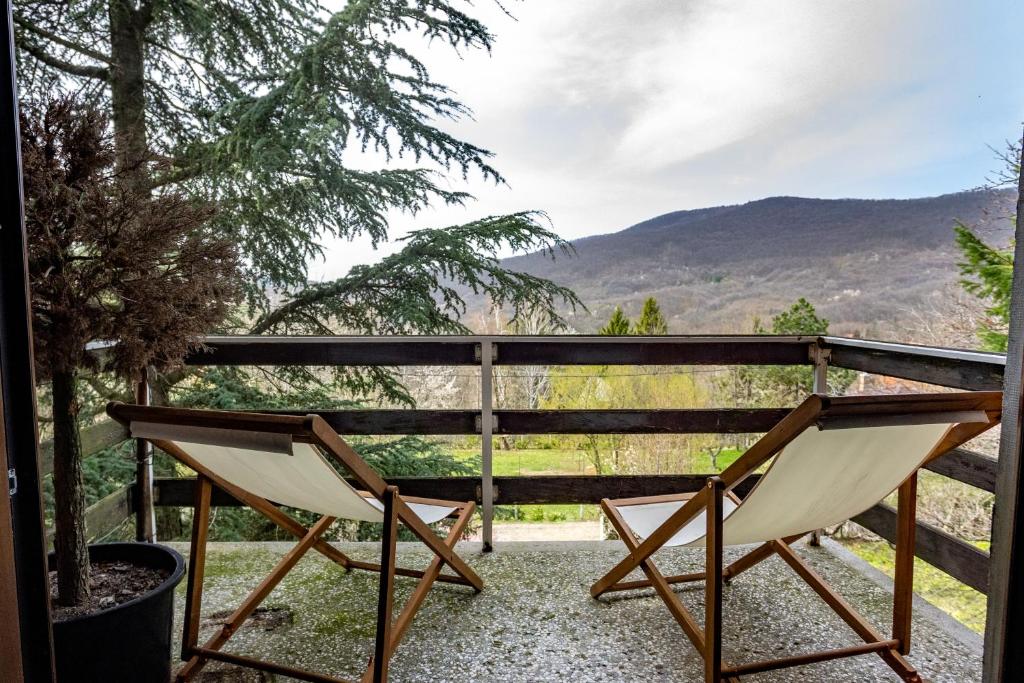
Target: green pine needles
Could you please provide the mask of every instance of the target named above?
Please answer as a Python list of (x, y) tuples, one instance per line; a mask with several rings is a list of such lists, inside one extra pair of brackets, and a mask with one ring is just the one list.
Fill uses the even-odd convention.
[[(36, 99), (57, 90), (75, 90), (110, 114), (124, 165), (151, 149), (166, 162), (140, 172), (138, 184), (153, 189), (175, 187), (218, 207), (210, 229), (231, 238), (242, 252), (247, 270), (249, 313), (257, 332), (397, 331), (435, 333), (459, 329), (455, 313), (463, 307), (462, 292), (481, 292), (519, 312), (540, 309), (555, 315), (554, 303), (579, 303), (567, 290), (502, 269), (494, 255), (524, 249), (562, 250), (568, 246), (530, 213), (482, 219), (469, 225), (414, 233), (399, 257), (355, 270), (335, 282), (309, 287), (308, 264), (323, 256), (325, 240), (369, 237), (375, 245), (389, 238), (388, 215), (413, 215), (434, 204), (464, 204), (471, 196), (451, 186), (474, 173), (499, 184), (505, 180), (491, 164), (492, 153), (447, 131), (470, 112), (445, 85), (434, 80), (415, 52), (418, 35), (421, 48), (489, 51), (494, 39), (486, 27), (456, 3), (442, 0), (350, 0), (337, 12), (318, 0), (218, 0), (200, 3), (165, 0), (83, 0), (74, 3), (16, 0), (15, 17), (24, 93)], [(282, 292), (287, 303), (275, 308)]]

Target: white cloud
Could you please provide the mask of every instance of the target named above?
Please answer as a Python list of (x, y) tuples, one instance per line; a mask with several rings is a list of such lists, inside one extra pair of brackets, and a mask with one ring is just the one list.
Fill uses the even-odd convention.
[[(773, 194), (816, 196), (906, 196), (954, 191), (980, 182), (989, 157), (984, 147), (1013, 134), (1021, 115), (1024, 87), (1012, 71), (1020, 57), (1012, 31), (1016, 9), (1005, 4), (876, 0), (666, 1), (596, 2), (592, 0), (528, 1), (509, 5), (514, 21), (493, 4), (481, 2), (471, 8), (498, 36), (492, 56), (474, 52), (457, 57), (441, 44), (420, 51), (436, 79), (449, 84), (475, 112), (475, 118), (452, 125), (454, 133), (497, 152), (496, 165), (508, 177), (509, 187), (471, 181), (469, 188), (479, 199), (466, 209), (442, 207), (414, 217), (395, 215), (393, 237), (415, 227), (455, 224), (481, 216), (534, 207), (548, 211), (560, 233), (569, 238), (615, 230), (666, 211), (750, 200)], [(365, 241), (331, 245), (327, 261), (313, 270), (319, 278), (342, 274), (353, 264), (377, 259)]]

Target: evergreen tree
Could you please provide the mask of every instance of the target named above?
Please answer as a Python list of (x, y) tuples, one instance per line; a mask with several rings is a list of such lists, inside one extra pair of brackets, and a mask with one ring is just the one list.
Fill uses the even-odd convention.
[[(204, 227), (213, 209), (172, 191), (140, 192), (130, 174), (116, 168), (116, 156), (105, 115), (67, 99), (60, 99), (23, 109), (20, 123), (32, 301), (34, 349), (38, 377), (50, 382), (53, 439), (54, 539), (57, 561), (57, 604), (76, 607), (89, 602), (89, 561), (86, 543), (83, 457), (78, 427), (81, 404), (77, 386), (84, 371), (111, 370), (124, 378), (137, 381), (141, 368), (173, 365), (198, 344), (197, 338), (226, 315), (237, 292), (237, 255), (233, 244), (222, 238), (211, 238)], [(116, 342), (103, 359), (87, 351), (90, 343)]]
[[(955, 228), (956, 242), (964, 259), (958, 264), (962, 277), (960, 281), (965, 290), (986, 302), (985, 318), (978, 322), (978, 334), (984, 349), (999, 352), (1006, 352), (1008, 340), (1009, 309), (1014, 259), (1014, 245), (1012, 241), (1005, 249), (989, 245), (967, 225), (957, 221)], [(998, 152), (997, 156), (1004, 166), (988, 179), (988, 186), (994, 188), (1018, 185), (1021, 165), (1021, 143), (1007, 143), (1005, 151)], [(1015, 222), (1017, 216), (1011, 216), (1010, 220)]]
[[(383, 264), (357, 268), (336, 282), (308, 287), (307, 265), (323, 254), (324, 239), (368, 236), (376, 244), (389, 238), (388, 211), (412, 215), (434, 203), (463, 204), (470, 196), (449, 186), (448, 171), (465, 178), (471, 171), (500, 184), (504, 179), (490, 163), (491, 153), (443, 130), (469, 113), (444, 85), (433, 80), (407, 37), (418, 34), (433, 46), (446, 45), (455, 50), (491, 49), (493, 37), (483, 24), (447, 0), (351, 0), (335, 11), (319, 0), (213, 0), (205, 3), (162, 0), (82, 0), (73, 3), (15, 0), (15, 21), (24, 93), (49, 96), (52, 91), (75, 90), (108, 113), (114, 127), (118, 163), (138, 189), (153, 191), (171, 188), (217, 205), (211, 228), (237, 245), (247, 266), (248, 298), (257, 333), (385, 332), (465, 332), (458, 319), (465, 306), (459, 293), (468, 289), (518, 311), (542, 310), (556, 317), (553, 304), (562, 299), (577, 303), (571, 293), (546, 281), (500, 268), (498, 251), (566, 248), (535, 211), (487, 218), (454, 229), (421, 230)], [(152, 150), (167, 160), (157, 168), (137, 163)], [(382, 158), (378, 168), (369, 168), (365, 151)]]
[(827, 333), (829, 325), (829, 320), (819, 317), (814, 306), (802, 296), (788, 309), (774, 316), (771, 321), (771, 328), (766, 328), (759, 319), (754, 321), (754, 334), (793, 335), (823, 335)]
[(668, 330), (667, 322), (655, 298), (650, 297), (645, 300), (639, 319), (636, 322), (633, 328), (633, 333), (637, 335), (662, 335), (667, 334)]
[(986, 317), (978, 323), (978, 335), (985, 349), (1000, 352), (1006, 352), (1008, 340), (1009, 308), (1014, 258), (1014, 247), (1012, 243), (1005, 249), (996, 248), (987, 244), (967, 226), (959, 222), (955, 227), (956, 241), (964, 259), (958, 264), (962, 275), (961, 284), (965, 290), (985, 300), (987, 304), (985, 311)]
[[(806, 366), (741, 366), (731, 368), (727, 376), (727, 381), (738, 405), (759, 405), (767, 407), (777, 407), (797, 404), (810, 393), (813, 387), (813, 369)], [(815, 337), (828, 333), (829, 321), (819, 316), (814, 306), (806, 299), (802, 297), (787, 309), (772, 317), (770, 325), (766, 326), (759, 320), (754, 321), (753, 330), (755, 334), (787, 335)], [(854, 381), (855, 372), (840, 368), (830, 368), (828, 373), (829, 393), (840, 394)]]
[(624, 314), (620, 306), (616, 306), (611, 317), (606, 325), (599, 330), (599, 335), (615, 336), (630, 335), (630, 321)]

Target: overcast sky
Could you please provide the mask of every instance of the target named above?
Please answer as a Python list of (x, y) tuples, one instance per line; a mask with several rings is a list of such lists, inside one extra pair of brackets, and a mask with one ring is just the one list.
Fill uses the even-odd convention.
[[(1021, 37), (1024, 3), (1016, 0), (685, 0), (668, 1), (504, 0), (514, 19), (486, 0), (472, 8), (497, 36), (493, 53), (471, 52), (458, 57), (443, 45), (420, 45), (419, 53), (436, 79), (450, 85), (475, 114), (451, 128), (458, 136), (496, 152), (495, 164), (509, 185), (496, 187), (472, 178), (467, 188), (478, 198), (464, 209), (441, 208), (414, 216), (392, 216), (392, 237), (418, 227), (442, 226), (521, 209), (544, 209), (565, 238), (612, 232), (668, 211), (749, 201), (767, 196), (904, 198), (940, 194), (978, 186), (996, 165), (988, 148), (1020, 133), (1024, 112)], [(330, 243), (327, 259), (310, 273), (316, 279), (340, 276), (353, 265), (379, 259), (367, 242)]]

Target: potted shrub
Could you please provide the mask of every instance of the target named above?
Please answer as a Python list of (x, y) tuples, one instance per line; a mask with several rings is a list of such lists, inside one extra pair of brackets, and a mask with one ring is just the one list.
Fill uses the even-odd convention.
[[(98, 111), (66, 98), (23, 109), (21, 120), (22, 149), (36, 365), (39, 379), (51, 384), (54, 454), (53, 478), (55, 502), (54, 553), (50, 561), (58, 680), (166, 680), (170, 670), (170, 635), (174, 588), (184, 571), (181, 557), (171, 549), (149, 544), (127, 543), (87, 546), (77, 385), (83, 372), (108, 371), (136, 379), (143, 368), (174, 366), (197, 341), (198, 337), (224, 318), (237, 292), (238, 261), (232, 244), (211, 237), (204, 228), (213, 210), (175, 193), (139, 187), (131, 168), (116, 158), (108, 121)], [(100, 341), (110, 345), (101, 356), (87, 347)], [(139, 163), (159, 163), (148, 157)]]

